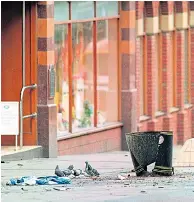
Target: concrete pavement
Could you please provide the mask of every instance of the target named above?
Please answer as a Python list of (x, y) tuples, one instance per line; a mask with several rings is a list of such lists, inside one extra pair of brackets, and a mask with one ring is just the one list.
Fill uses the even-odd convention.
[[(106, 153), (87, 155), (62, 156), (55, 159), (37, 159), (21, 161), (17, 161), (1, 164), (2, 186), (1, 190), (2, 194), (2, 202), (11, 202), (14, 198), (14, 202), (31, 202), (35, 201), (50, 202), (72, 201), (85, 202), (95, 201), (98, 202), (104, 201), (123, 202), (133, 201), (132, 202), (156, 201), (160, 202), (165, 201), (194, 201), (194, 168), (175, 168), (175, 175), (171, 177), (160, 177), (138, 178), (134, 176), (134, 173), (131, 173), (131, 177), (127, 180), (122, 181), (117, 179), (117, 174), (122, 173), (127, 174), (133, 167), (129, 152), (113, 152), (111, 153)], [(30, 175), (37, 176), (53, 175), (56, 164), (61, 168), (67, 168), (71, 163), (77, 168), (84, 169), (86, 160), (101, 173), (101, 177), (97, 180), (87, 179), (89, 178), (76, 179), (72, 179), (72, 184), (64, 187), (62, 185), (36, 186), (25, 186), (23, 191), (19, 186), (8, 187), (10, 186), (5, 186), (6, 181), (13, 177), (18, 177)], [(57, 186), (61, 191), (54, 190)], [(17, 166), (18, 163), (23, 164), (23, 166)], [(178, 152), (174, 150), (175, 157)], [(65, 189), (67, 186), (69, 189)]]

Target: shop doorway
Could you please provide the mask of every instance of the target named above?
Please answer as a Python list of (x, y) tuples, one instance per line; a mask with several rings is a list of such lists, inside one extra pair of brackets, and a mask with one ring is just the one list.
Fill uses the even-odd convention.
[[(23, 42), (22, 32), (23, 15), (23, 2), (16, 2), (2, 1), (1, 4), (1, 71), (1, 101), (15, 101), (20, 102), (20, 94), (23, 84), (23, 78), (24, 76), (25, 86), (37, 83), (36, 68), (36, 2), (25, 2), (25, 50), (22, 46)], [(23, 120), (23, 145), (26, 146), (33, 145), (37, 145), (37, 123), (36, 118), (28, 118)], [(23, 110), (23, 114), (27, 115), (38, 111), (36, 109), (37, 101), (37, 90), (31, 90), (27, 89), (24, 94)], [(1, 136), (1, 146), (15, 146), (15, 136), (11, 134), (8, 136)], [(23, 74), (22, 63), (22, 57), (24, 52), (25, 54), (25, 74)], [(18, 146), (20, 143), (20, 139), (18, 136)]]

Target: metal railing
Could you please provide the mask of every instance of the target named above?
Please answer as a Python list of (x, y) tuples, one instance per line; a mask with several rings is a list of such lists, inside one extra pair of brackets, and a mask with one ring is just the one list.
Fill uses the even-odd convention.
[(22, 149), (23, 145), (23, 119), (28, 118), (35, 118), (37, 117), (37, 113), (35, 112), (31, 114), (23, 116), (23, 96), (26, 89), (32, 89), (32, 90), (37, 88), (37, 84), (33, 84), (31, 85), (22, 87), (22, 89), (20, 95), (20, 149)]

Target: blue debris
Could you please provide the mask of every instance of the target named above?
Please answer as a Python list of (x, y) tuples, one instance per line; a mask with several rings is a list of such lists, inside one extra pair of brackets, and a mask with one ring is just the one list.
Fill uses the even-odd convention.
[(56, 184), (54, 185), (59, 184), (71, 184), (71, 179), (67, 177), (50, 176), (40, 177), (36, 178), (38, 177), (30, 176), (23, 176), (25, 177), (17, 178), (11, 178), (9, 182), (8, 181), (7, 185), (49, 185)]

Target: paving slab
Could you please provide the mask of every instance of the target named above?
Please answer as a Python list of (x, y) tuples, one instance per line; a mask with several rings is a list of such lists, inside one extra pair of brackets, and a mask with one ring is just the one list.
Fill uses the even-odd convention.
[[(103, 201), (124, 201), (150, 201), (169, 201), (170, 199), (166, 197), (168, 193), (172, 193), (172, 200), (173, 202), (177, 201), (177, 197), (181, 198), (182, 201), (194, 201), (194, 167), (175, 167), (175, 175), (170, 177), (136, 177), (134, 173), (130, 173), (131, 175), (129, 179), (121, 181), (117, 179), (118, 174), (127, 175), (133, 168), (133, 166), (129, 152), (112, 152), (110, 153), (106, 153), (87, 155), (75, 155), (61, 156), (57, 158), (49, 159), (38, 159), (18, 161), (8, 162), (2, 163), (1, 166), (2, 183), (1, 184), (2, 202), (11, 202), (14, 198), (14, 202), (29, 202), (36, 201), (51, 202), (72, 201), (85, 202), (94, 201), (98, 202)], [(90, 164), (100, 172), (101, 176), (96, 181), (89, 178), (82, 178), (72, 179), (72, 184), (66, 186), (58, 185), (38, 186), (6, 186), (5, 183), (11, 178), (31, 175), (32, 176), (39, 176), (54, 175), (54, 170), (57, 164), (61, 168), (67, 168), (71, 163), (77, 168), (85, 169), (85, 161), (89, 161)], [(57, 187), (60, 191), (52, 189)], [(152, 164), (148, 169), (152, 169)], [(23, 187), (24, 190), (20, 189)]]

